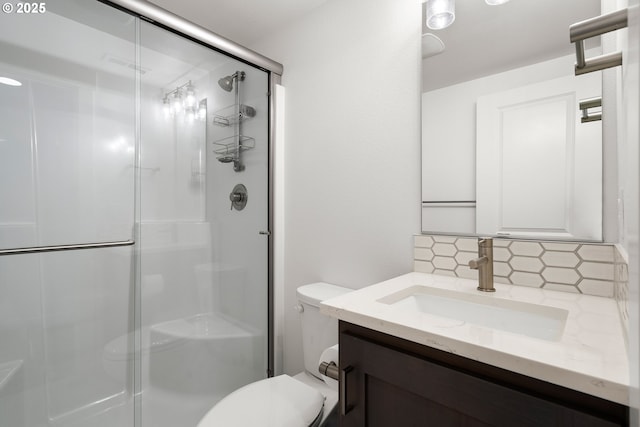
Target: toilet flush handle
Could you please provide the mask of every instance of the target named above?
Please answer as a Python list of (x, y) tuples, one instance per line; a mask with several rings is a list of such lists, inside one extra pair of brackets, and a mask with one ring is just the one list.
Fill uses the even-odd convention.
[(300, 304), (298, 304), (294, 306), (294, 309), (299, 313), (303, 313), (304, 311), (304, 307)]

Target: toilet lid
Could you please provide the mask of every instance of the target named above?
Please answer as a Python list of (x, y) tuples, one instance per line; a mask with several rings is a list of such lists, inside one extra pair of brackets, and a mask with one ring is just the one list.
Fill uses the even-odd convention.
[(199, 423), (197, 427), (217, 427), (221, 426), (232, 427), (260, 426), (265, 427), (309, 427), (322, 411), (324, 396), (317, 390), (287, 375), (281, 375), (252, 383), (237, 390), (223, 399), (212, 408)]

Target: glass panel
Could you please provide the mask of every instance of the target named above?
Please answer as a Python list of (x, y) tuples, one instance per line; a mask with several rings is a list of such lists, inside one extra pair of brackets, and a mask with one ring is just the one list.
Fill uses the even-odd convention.
[(0, 14), (0, 77), (14, 79), (20, 86), (0, 84), (0, 181), (7, 184), (0, 187), (0, 248), (126, 240), (131, 238), (133, 222), (134, 135), (135, 45), (135, 22), (131, 16), (99, 3), (67, 0), (46, 4), (47, 10), (41, 14)]
[[(144, 73), (141, 79), (141, 252), (142, 336), (151, 346), (142, 352), (142, 421), (146, 427), (172, 427), (178, 425), (195, 425), (218, 400), (245, 384), (267, 376), (267, 237), (258, 233), (268, 227), (268, 74), (142, 21), (140, 60)], [(240, 211), (231, 208), (230, 194), (236, 184), (243, 184), (248, 192), (246, 207)], [(244, 78), (230, 78), (231, 91), (223, 90), (218, 81), (239, 71), (244, 73)], [(241, 158), (234, 157), (238, 136), (242, 136)], [(192, 90), (195, 95), (195, 103), (186, 101)], [(236, 88), (240, 88), (239, 97), (240, 105), (236, 105)], [(198, 118), (199, 107), (203, 107), (203, 116)]]
[[(46, 2), (46, 12), (39, 14), (0, 14), (0, 77), (11, 78), (21, 85), (0, 85), (0, 248), (112, 241), (131, 239), (134, 220), (135, 65), (135, 18), (101, 3), (70, 0)], [(0, 256), (0, 425), (10, 427), (133, 427), (133, 340), (128, 333), (133, 325), (132, 247), (37, 254)]]
[(9, 256), (0, 257), (0, 375), (0, 425), (13, 427), (50, 426), (98, 427), (107, 426), (133, 426), (133, 415), (131, 378), (133, 342), (126, 333), (133, 321), (132, 310), (129, 303), (132, 292), (131, 268), (132, 248), (112, 248), (107, 249)]

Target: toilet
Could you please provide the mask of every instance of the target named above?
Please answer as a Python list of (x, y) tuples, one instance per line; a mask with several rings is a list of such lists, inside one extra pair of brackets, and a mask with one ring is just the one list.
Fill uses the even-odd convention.
[(280, 375), (251, 383), (231, 393), (216, 404), (201, 420), (197, 427), (241, 427), (250, 426), (273, 427), (318, 427), (321, 422), (337, 403), (338, 397), (337, 387), (327, 385), (322, 379), (318, 371), (319, 360), (324, 350), (338, 343), (338, 325), (335, 319), (319, 314), (319, 302), (353, 291), (351, 289), (320, 282), (302, 286), (297, 289), (297, 296), (299, 304), (296, 308), (301, 314), (304, 363), (305, 371), (294, 376)]

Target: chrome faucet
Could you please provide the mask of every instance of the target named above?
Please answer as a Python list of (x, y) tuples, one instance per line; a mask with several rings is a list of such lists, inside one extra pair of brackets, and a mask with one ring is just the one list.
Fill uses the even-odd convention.
[(493, 279), (493, 238), (478, 238), (478, 257), (469, 261), (469, 268), (478, 270), (479, 284), (477, 288), (479, 291), (488, 292), (493, 292), (495, 291)]

